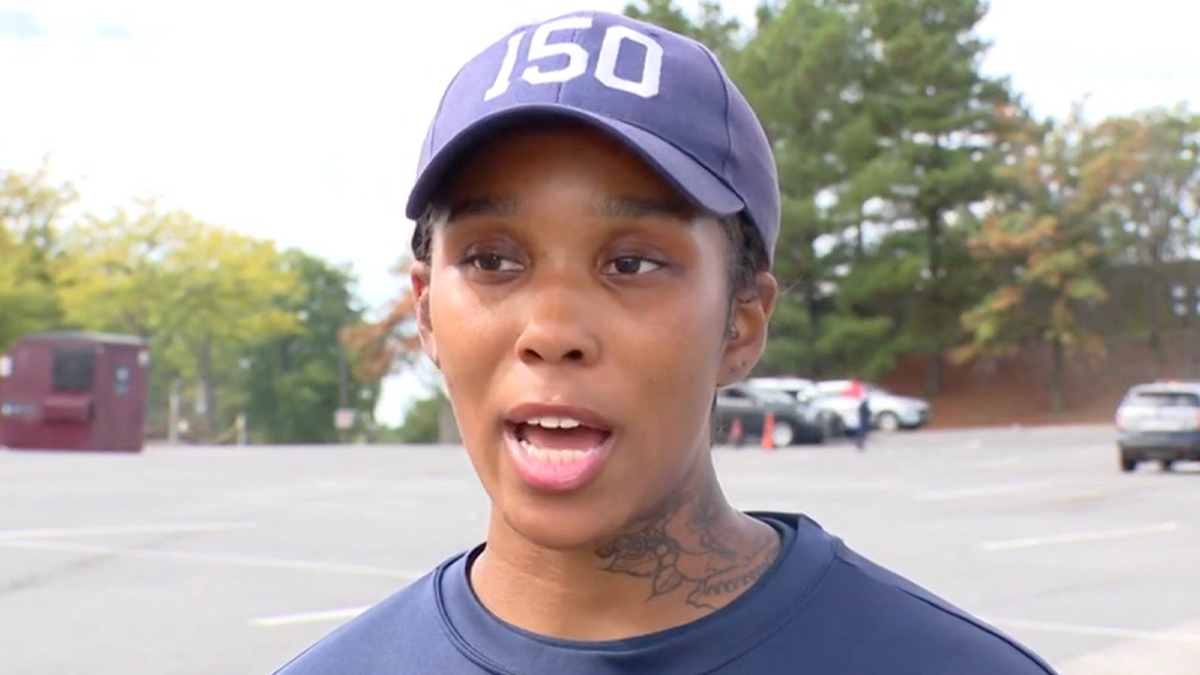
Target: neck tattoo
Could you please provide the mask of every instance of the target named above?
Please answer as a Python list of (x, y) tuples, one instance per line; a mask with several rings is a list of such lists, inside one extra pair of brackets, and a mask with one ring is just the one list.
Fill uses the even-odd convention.
[(707, 613), (718, 609), (755, 583), (771, 567), (781, 548), (776, 532), (763, 530), (749, 536), (736, 528), (737, 519), (720, 499), (714, 483), (699, 491), (684, 495), (671, 502), (663, 515), (636, 531), (619, 537), (595, 551), (608, 572), (649, 579), (651, 587), (647, 601), (679, 592), (687, 605)]

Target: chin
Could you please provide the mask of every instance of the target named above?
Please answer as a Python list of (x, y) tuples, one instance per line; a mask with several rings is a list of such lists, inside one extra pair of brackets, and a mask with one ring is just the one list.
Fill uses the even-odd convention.
[(592, 500), (571, 498), (560, 495), (526, 495), (511, 497), (496, 505), (497, 513), (508, 528), (521, 539), (538, 548), (555, 551), (594, 551), (620, 533), (622, 523), (612, 518), (611, 509), (604, 508)]

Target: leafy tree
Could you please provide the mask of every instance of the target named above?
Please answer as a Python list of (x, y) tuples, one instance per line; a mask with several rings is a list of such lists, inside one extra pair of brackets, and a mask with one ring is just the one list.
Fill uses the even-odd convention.
[(33, 174), (0, 170), (0, 351), (7, 349), (16, 339), (29, 332), (61, 327), (62, 313), (55, 290), (56, 267), (62, 252), (58, 237), (64, 222), (64, 212), (75, 203), (78, 194), (70, 184), (53, 184), (48, 180), (48, 168), (44, 166)]
[(440, 391), (414, 402), (407, 412), (396, 436), (396, 440), (401, 443), (420, 444), (429, 444), (439, 442), (441, 434), (440, 422), (443, 410), (448, 403), (445, 397)]
[(199, 434), (213, 434), (231, 413), (219, 414), (216, 390), (219, 383), (237, 380), (243, 351), (262, 340), (299, 329), (297, 317), (273, 305), (276, 298), (296, 287), (296, 274), (283, 266), (275, 245), (203, 223), (184, 211), (161, 212), (153, 202), (140, 202), (137, 209), (121, 209), (110, 219), (93, 218), (63, 234), (71, 250), (60, 275), (59, 291), (68, 320), (84, 328), (137, 334), (150, 338), (156, 366), (152, 371), (152, 394), (162, 396), (168, 382), (178, 379), (195, 382), (197, 406), (202, 424)]
[(906, 314), (898, 337), (905, 349), (916, 346), (929, 355), (926, 385), (928, 395), (941, 390), (941, 354), (961, 338), (960, 315), (977, 297), (978, 289), (967, 287), (954, 271), (970, 267), (964, 246), (968, 236), (953, 215), (980, 201), (996, 186), (994, 168), (1000, 156), (992, 140), (1003, 118), (999, 113), (1014, 101), (1006, 80), (983, 76), (978, 68), (989, 45), (975, 33), (988, 8), (983, 0), (866, 0), (861, 8), (877, 59), (873, 66), (865, 96), (876, 130), (888, 151), (869, 173), (878, 184), (873, 192), (887, 201), (896, 223), (913, 222), (923, 236), (920, 243), (923, 268), (918, 279), (905, 279), (919, 303)]
[(60, 251), (58, 237), (64, 223), (65, 211), (76, 204), (78, 197), (75, 187), (69, 183), (54, 184), (50, 182), (48, 165), (44, 164), (39, 170), (32, 174), (0, 170), (0, 230), (6, 231), (9, 236), (27, 245), (33, 253), (34, 262), (42, 266), (37, 271), (43, 281), (52, 281), (52, 262)]
[(68, 321), (91, 330), (132, 334), (148, 338), (160, 332), (166, 315), (172, 310), (168, 302), (165, 259), (171, 249), (187, 239), (189, 224), (176, 217), (165, 217), (157, 212), (152, 203), (142, 202), (138, 213), (122, 208), (110, 219), (89, 216), (64, 233), (63, 241), (69, 252), (59, 270), (58, 289)]
[(246, 353), (247, 365), (242, 387), (244, 406), (257, 442), (280, 443), (328, 443), (342, 440), (334, 426), (334, 411), (342, 407), (356, 410), (360, 425), (370, 423), (379, 393), (378, 382), (368, 385), (350, 381), (348, 361), (339, 341), (342, 329), (361, 320), (362, 311), (354, 294), (354, 280), (349, 271), (300, 251), (288, 251), (283, 254), (282, 265), (297, 276), (298, 284), (273, 300), (276, 309), (299, 318), (300, 329), (271, 337), (256, 344)]
[[(407, 281), (396, 296), (385, 305), (382, 318), (376, 321), (364, 320), (342, 331), (341, 340), (354, 362), (353, 371), (356, 377), (363, 382), (376, 383), (401, 368), (410, 364), (422, 352), (416, 322), (416, 299)], [(405, 257), (393, 269), (393, 274), (398, 277), (407, 274), (411, 262)]]
[[(1184, 103), (1170, 108), (1155, 108), (1105, 120), (1098, 125), (1093, 135), (1096, 144), (1104, 150), (1103, 161), (1134, 172), (1129, 182), (1112, 186), (1112, 210), (1119, 216), (1120, 228), (1109, 233), (1117, 245), (1127, 247), (1126, 261), (1144, 266), (1147, 280), (1145, 304), (1150, 345), (1161, 357), (1161, 313), (1167, 296), (1168, 266), (1178, 261), (1191, 259), (1198, 240), (1195, 227), (1200, 217), (1200, 114), (1190, 111)], [(1177, 279), (1195, 287), (1199, 279)]]
[(862, 93), (869, 55), (860, 24), (847, 8), (836, 2), (793, 1), (760, 6), (757, 30), (741, 51), (733, 74), (762, 120), (775, 151), (783, 203), (781, 235), (776, 250), (776, 273), (783, 287), (771, 338), (761, 366), (762, 371), (803, 373), (816, 376), (832, 370), (857, 367), (871, 360), (870, 342), (890, 328), (887, 319), (865, 315), (839, 297), (849, 266), (837, 245), (848, 237), (856, 240), (864, 195), (853, 190), (853, 177), (871, 162), (878, 150)]
[(980, 230), (968, 240), (973, 257), (995, 275), (991, 292), (963, 315), (962, 322), (972, 340), (952, 353), (959, 362), (981, 355), (1007, 355), (1033, 338), (1049, 345), (1051, 354), (1050, 388), (1053, 414), (1065, 411), (1065, 379), (1067, 358), (1074, 353), (1104, 355), (1104, 343), (1080, 318), (1080, 309), (1104, 302), (1108, 295), (1099, 278), (1105, 252), (1099, 220), (1112, 188), (1131, 180), (1130, 166), (1108, 161), (1109, 157), (1096, 151), (1092, 131), (1084, 121), (1082, 105), (1077, 105), (1067, 120), (1039, 123), (1026, 119), (1013, 144), (1013, 153), (996, 172), (1011, 190), (997, 194)]
[(701, 0), (699, 15), (694, 18), (689, 16), (672, 0), (642, 0), (628, 3), (624, 9), (624, 14), (632, 18), (652, 23), (672, 31), (689, 36), (705, 45), (723, 60), (732, 58), (737, 49), (737, 39), (743, 25), (735, 18), (726, 16), (719, 3), (711, 0)]
[(38, 278), (36, 255), (29, 245), (15, 239), (4, 230), (0, 230), (0, 352), (4, 351), (24, 334), (55, 327), (61, 313), (53, 287)]

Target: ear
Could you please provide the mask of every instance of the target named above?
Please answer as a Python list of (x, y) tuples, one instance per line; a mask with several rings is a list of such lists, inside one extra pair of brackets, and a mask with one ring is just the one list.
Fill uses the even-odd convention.
[(749, 291), (734, 299), (730, 314), (730, 330), (725, 342), (718, 387), (728, 386), (746, 378), (762, 356), (768, 333), (768, 328), (778, 293), (778, 282), (771, 273), (764, 272), (757, 275), (755, 290), (752, 295)]
[(433, 362), (436, 367), (440, 368), (440, 362), (438, 357), (430, 310), (429, 288), (430, 284), (430, 268), (428, 264), (420, 261), (415, 261), (410, 268), (410, 280), (415, 303), (416, 320), (419, 338), (424, 352)]

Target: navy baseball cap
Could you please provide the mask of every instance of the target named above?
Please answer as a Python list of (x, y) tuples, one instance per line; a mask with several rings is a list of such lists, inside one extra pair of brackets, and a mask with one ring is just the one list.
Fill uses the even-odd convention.
[(460, 70), (445, 91), (421, 150), (417, 179), (407, 203), (406, 217), (417, 220), (424, 212), (448, 173), (474, 145), (508, 124), (551, 115), (578, 120), (612, 136), (633, 151), (702, 209), (721, 218), (741, 213), (765, 242), (767, 260), (772, 260), (780, 225), (780, 198), (776, 165), (769, 141), (755, 113), (712, 53), (697, 41), (653, 25), (610, 13), (584, 10), (516, 29), (475, 56)]

